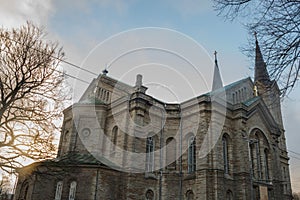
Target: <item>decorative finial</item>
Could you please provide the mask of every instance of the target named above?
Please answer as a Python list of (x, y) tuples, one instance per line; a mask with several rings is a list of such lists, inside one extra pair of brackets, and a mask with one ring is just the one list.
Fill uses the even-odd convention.
[(140, 88), (142, 85), (142, 75), (141, 74), (137, 74), (136, 79), (136, 87)]
[(108, 71), (106, 68), (102, 71), (103, 75), (107, 75)]

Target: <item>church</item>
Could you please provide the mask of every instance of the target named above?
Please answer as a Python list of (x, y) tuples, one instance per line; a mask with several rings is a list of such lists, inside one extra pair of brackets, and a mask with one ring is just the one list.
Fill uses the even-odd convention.
[(15, 195), (16, 200), (126, 200), (287, 200), (292, 199), (289, 165), (280, 101), (280, 91), (275, 80), (270, 79), (259, 45), (256, 39), (254, 80), (247, 78), (239, 80), (223, 87), (218, 68), (217, 58), (215, 57), (214, 79), (212, 91), (180, 103), (167, 103), (147, 94), (147, 87), (143, 86), (142, 75), (137, 75), (136, 84), (131, 86), (109, 77), (106, 70), (92, 81), (78, 102), (65, 109), (58, 151), (57, 158), (34, 163), (17, 170), (19, 175)]

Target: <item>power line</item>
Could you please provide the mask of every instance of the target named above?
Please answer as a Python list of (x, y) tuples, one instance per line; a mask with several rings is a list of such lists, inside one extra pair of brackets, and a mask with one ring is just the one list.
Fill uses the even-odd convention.
[(65, 75), (69, 77), (80, 81), (84, 83), (90, 84), (90, 83), (84, 80), (78, 78), (72, 75), (62, 72), (59, 73), (63, 73), (61, 74)]
[[(60, 71), (56, 69), (53, 69), (53, 71), (55, 71), (61, 74), (69, 77), (77, 80), (87, 84), (91, 84), (90, 83), (84, 80), (74, 76), (65, 72)], [(7, 53), (11, 53), (5, 50), (2, 50), (6, 52)], [(57, 57), (56, 59), (58, 59)]]
[(294, 158), (295, 159), (300, 160), (300, 158), (293, 156), (290, 155), (290, 157)]
[(300, 156), (300, 153), (298, 153), (289, 149), (287, 151), (295, 154)]
[[(55, 59), (65, 63), (74, 67), (83, 71), (85, 71), (91, 74), (96, 75), (98, 76), (99, 75), (95, 73), (80, 67), (72, 63), (61, 59), (55, 56), (50, 55), (50, 57), (54, 58)], [(54, 69), (54, 71), (55, 71), (69, 77), (77, 80), (87, 84), (91, 84), (90, 83), (84, 80), (69, 74), (65, 72), (57, 71), (59, 70)], [(43, 54), (44, 54), (46, 53), (42, 52), (39, 50), (32, 47), (29, 48), (33, 48), (31, 49), (35, 50)], [(5, 36), (4, 37), (18, 43), (22, 45), (21, 43), (11, 39)], [(3, 50), (7, 53), (11, 53), (10, 52)]]
[[(55, 56), (51, 55), (48, 54), (51, 57), (62, 62), (67, 64), (80, 70), (84, 71), (93, 75), (98, 76), (98, 74), (89, 70), (83, 68), (77, 65), (72, 63), (59, 58)], [(1, 35), (1, 36), (14, 42), (23, 45), (21, 46), (26, 46), (20, 42), (13, 39), (7, 36), (3, 35)], [(34, 50), (43, 54), (47, 54), (46, 53), (42, 52), (42, 51), (31, 46), (29, 48), (33, 49)]]

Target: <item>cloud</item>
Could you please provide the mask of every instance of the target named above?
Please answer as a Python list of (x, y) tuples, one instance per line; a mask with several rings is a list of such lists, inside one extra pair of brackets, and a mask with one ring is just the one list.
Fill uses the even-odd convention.
[(16, 0), (0, 0), (0, 24), (4, 27), (6, 28), (17, 27), (23, 24), (28, 20), (33, 22), (39, 25), (46, 25), (49, 17), (50, 15), (53, 11), (53, 7), (52, 0), (45, 0), (41, 1), (37, 0), (24, 0), (20, 1)]

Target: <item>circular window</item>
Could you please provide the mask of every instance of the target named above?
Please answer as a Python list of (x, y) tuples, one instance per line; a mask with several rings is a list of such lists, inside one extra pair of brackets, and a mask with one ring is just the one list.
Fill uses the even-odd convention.
[(82, 129), (81, 133), (83, 137), (88, 137), (90, 135), (91, 131), (89, 128), (86, 128)]

